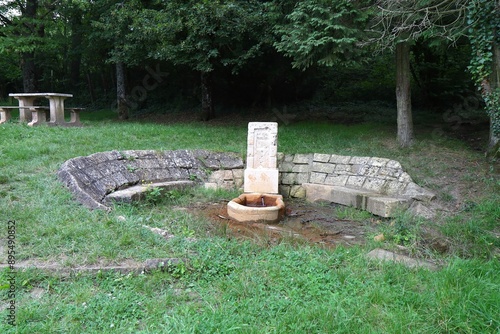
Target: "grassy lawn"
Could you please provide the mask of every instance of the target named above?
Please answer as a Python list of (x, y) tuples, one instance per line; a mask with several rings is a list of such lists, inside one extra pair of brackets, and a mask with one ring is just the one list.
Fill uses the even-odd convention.
[[(393, 126), (377, 122), (345, 125), (322, 122), (301, 122), (279, 126), (278, 151), (286, 153), (326, 153), (384, 157), (399, 160), (416, 182), (435, 191), (448, 213), (433, 221), (418, 220), (404, 215), (394, 220), (381, 221), (379, 231), (392, 236), (382, 245), (369, 241), (366, 246), (327, 248), (284, 240), (277, 246), (228, 238), (220, 228), (214, 228), (208, 221), (173, 208), (180, 203), (230, 199), (236, 192), (204, 191), (175, 195), (155, 205), (122, 205), (109, 212), (88, 210), (77, 203), (57, 179), (56, 172), (63, 162), (71, 158), (109, 150), (141, 150), (202, 149), (237, 152), (245, 156), (247, 123), (233, 124), (172, 122), (160, 124), (145, 121), (115, 122), (111, 113), (102, 112), (82, 115), (85, 128), (31, 127), (12, 123), (0, 126), (0, 263), (8, 263), (8, 221), (16, 221), (15, 260), (72, 267), (115, 264), (127, 261), (141, 262), (153, 258), (183, 258), (186, 262), (167, 266), (167, 270), (136, 274), (106, 272), (65, 275), (32, 269), (15, 272), (16, 327), (6, 322), (9, 302), (9, 269), (0, 272), (0, 333), (383, 333), (500, 333), (500, 189), (497, 164), (486, 161), (483, 155), (460, 141), (422, 131), (417, 134), (418, 143), (411, 150), (397, 148)], [(376, 247), (393, 248), (402, 241), (414, 254), (442, 264), (441, 270), (411, 269), (398, 264), (373, 262), (365, 257), (366, 253)], [(446, 241), (448, 246), (443, 253), (425, 245), (430, 233)], [(163, 228), (177, 236), (169, 241), (141, 226)]]

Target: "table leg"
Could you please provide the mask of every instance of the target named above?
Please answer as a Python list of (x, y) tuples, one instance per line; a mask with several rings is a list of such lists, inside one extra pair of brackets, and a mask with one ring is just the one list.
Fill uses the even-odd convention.
[(49, 99), (50, 111), (50, 124), (53, 125), (63, 125), (66, 123), (64, 117), (64, 101), (65, 97), (51, 96), (47, 96), (47, 99)]
[(19, 118), (20, 122), (30, 122), (32, 119), (32, 115), (31, 111), (27, 108), (23, 108), (21, 107), (26, 107), (33, 106), (35, 101), (36, 97), (15, 97), (19, 102), (19, 108), (20, 106), (19, 113)]
[(46, 115), (45, 110), (35, 109), (31, 109), (32, 119), (32, 121), (28, 123), (28, 126), (34, 126), (44, 124), (46, 123)]

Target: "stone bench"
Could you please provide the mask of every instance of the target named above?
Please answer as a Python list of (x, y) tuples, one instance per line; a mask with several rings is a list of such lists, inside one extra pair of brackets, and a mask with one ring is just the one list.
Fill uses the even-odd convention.
[(70, 190), (78, 201), (89, 208), (110, 210), (112, 202), (128, 202), (141, 199), (147, 191), (153, 187), (159, 187), (165, 190), (185, 188), (199, 185), (211, 188), (240, 188), (243, 183), (243, 162), (240, 156), (234, 153), (224, 153), (201, 150), (185, 150), (165, 151), (142, 150), (138, 151), (120, 151), (100, 152), (88, 156), (74, 158), (67, 161), (61, 166), (58, 172), (58, 177)]
[[(24, 107), (16, 106), (0, 106), (0, 124), (8, 122), (11, 118), (11, 111), (15, 109), (31, 111), (31, 117), (25, 115), (22, 117), (20, 117), (20, 121), (29, 121), (28, 125), (31, 126), (43, 124), (53, 125), (45, 120), (47, 120), (47, 112), (51, 109), (47, 106), (22, 106)], [(64, 126), (82, 126), (80, 120), (79, 113), (86, 108), (74, 107), (70, 107), (63, 109), (70, 111), (70, 121), (64, 124)]]
[(0, 106), (0, 124), (2, 124), (8, 122), (11, 118), (11, 111), (14, 109), (19, 109), (20, 111), (27, 110), (31, 111), (31, 117), (27, 117), (25, 114), (24, 117), (20, 117), (22, 122), (24, 120), (36, 119), (38, 120), (41, 114), (45, 115), (45, 111), (49, 110), (49, 107), (43, 106), (26, 106), (22, 107), (16, 106)]
[(398, 212), (406, 209), (416, 201), (429, 201), (435, 198), (435, 194), (415, 184), (410, 177), (403, 169), (399, 162), (385, 158), (350, 156), (343, 156), (331, 154), (316, 154), (300, 154), (284, 156), (280, 162), (280, 169), (282, 173), (282, 182), (280, 193), (294, 197), (304, 197), (310, 201), (325, 201), (358, 208), (383, 217), (389, 217), (394, 215)]

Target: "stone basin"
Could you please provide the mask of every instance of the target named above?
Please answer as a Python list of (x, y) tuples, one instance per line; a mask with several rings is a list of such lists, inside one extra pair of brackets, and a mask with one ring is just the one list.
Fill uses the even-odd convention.
[(285, 211), (285, 206), (282, 195), (275, 194), (249, 193), (245, 193), (230, 201), (227, 206), (227, 210), (229, 217), (239, 222), (264, 221), (270, 223), (275, 223), (283, 218)]

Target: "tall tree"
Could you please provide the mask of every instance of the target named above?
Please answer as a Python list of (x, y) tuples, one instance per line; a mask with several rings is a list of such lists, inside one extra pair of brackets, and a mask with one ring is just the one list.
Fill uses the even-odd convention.
[(377, 0), (375, 6), (377, 14), (370, 30), (376, 36), (371, 40), (376, 42), (380, 48), (385, 49), (396, 50), (396, 90), (398, 121), (398, 133), (397, 138), (401, 147), (411, 147), (414, 137), (411, 98), (410, 45), (419, 38), (441, 38), (454, 41), (465, 32), (465, 16), (464, 6), (468, 0), (407, 0), (403, 1), (383, 0)]
[(467, 8), (467, 13), (469, 28), (469, 37), (472, 47), (472, 55), (469, 69), (480, 91), (486, 106), (486, 111), (490, 118), (490, 134), (488, 146), (489, 153), (493, 155), (498, 155), (500, 150), (500, 0), (475, 0), (470, 2)]
[(99, 20), (94, 22), (93, 26), (97, 29), (94, 35), (98, 38), (105, 40), (109, 43), (109, 52), (107, 62), (114, 64), (116, 71), (116, 99), (119, 119), (124, 120), (129, 118), (129, 101), (127, 101), (127, 66), (135, 64), (147, 55), (141, 51), (141, 46), (130, 40), (129, 36), (132, 34), (132, 23), (139, 13), (143, 5), (140, 0), (136, 0), (124, 2), (113, 0), (100, 0), (99, 4), (102, 10), (101, 16)]
[(167, 2), (158, 1), (155, 8), (142, 11), (141, 15), (137, 17), (134, 28), (134, 34), (136, 38), (148, 42), (149, 56), (154, 59), (167, 60), (176, 65), (186, 65), (192, 70), (199, 72), (201, 87), (201, 99), (202, 105), (201, 120), (208, 120), (215, 117), (212, 85), (214, 72), (221, 67), (229, 67), (236, 73), (248, 60), (259, 53), (263, 31), (266, 24), (266, 14), (263, 9), (263, 3), (255, 0), (244, 1), (236, 0), (218, 0), (214, 1), (196, 0), (185, 1), (177, 0), (172, 0)]

